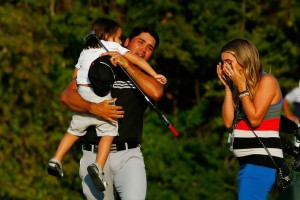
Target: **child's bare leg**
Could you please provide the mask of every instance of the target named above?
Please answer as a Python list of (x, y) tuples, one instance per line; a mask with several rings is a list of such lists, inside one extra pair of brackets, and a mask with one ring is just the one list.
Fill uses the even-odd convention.
[(69, 133), (66, 133), (62, 139), (58, 147), (54, 157), (55, 158), (60, 161), (62, 160), (64, 156), (69, 150), (72, 146), (79, 138), (79, 136), (76, 136)]
[(102, 136), (102, 137), (99, 142), (98, 146), (98, 150), (96, 160), (96, 161), (97, 162), (103, 171), (104, 167), (104, 166), (107, 159), (108, 155), (110, 151), (110, 148), (114, 138), (114, 136)]
[(47, 166), (47, 170), (50, 175), (62, 178), (64, 176), (62, 166), (61, 161), (66, 153), (71, 147), (78, 139), (80, 137), (76, 136), (75, 136), (69, 133), (66, 133), (62, 139), (59, 145), (54, 157), (50, 159)]
[(106, 181), (105, 181), (103, 169), (109, 153), (112, 142), (114, 138), (113, 136), (102, 136), (101, 140), (99, 142), (98, 146), (98, 150), (96, 160), (96, 162), (88, 166), (87, 170), (95, 186), (98, 190), (103, 191), (106, 189), (107, 185)]

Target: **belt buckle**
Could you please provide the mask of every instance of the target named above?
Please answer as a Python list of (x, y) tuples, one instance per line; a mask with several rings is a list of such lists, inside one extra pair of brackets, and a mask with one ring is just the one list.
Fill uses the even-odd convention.
[(83, 144), (82, 147), (82, 151), (90, 151), (94, 153), (97, 153), (98, 151), (98, 146), (97, 145), (89, 144)]
[(91, 152), (96, 153), (98, 153), (98, 146), (96, 145), (91, 145)]

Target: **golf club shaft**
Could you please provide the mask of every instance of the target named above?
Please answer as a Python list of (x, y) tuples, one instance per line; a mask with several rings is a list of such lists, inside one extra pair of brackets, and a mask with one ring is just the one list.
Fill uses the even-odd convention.
[[(179, 136), (179, 134), (177, 130), (175, 128), (167, 119), (156, 107), (150, 100), (147, 96), (136, 83), (127, 72), (119, 63), (116, 64), (120, 67), (130, 80), (141, 93), (149, 104), (150, 104), (153, 109), (159, 116), (168, 127), (175, 137)], [(101, 46), (108, 52), (110, 51), (104, 46), (104, 45), (98, 37), (94, 36), (98, 41)]]

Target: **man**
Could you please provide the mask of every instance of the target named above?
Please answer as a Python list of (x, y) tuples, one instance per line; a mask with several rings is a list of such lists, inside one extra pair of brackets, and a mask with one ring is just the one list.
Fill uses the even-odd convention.
[[(294, 89), (286, 94), (283, 101), (283, 109), (286, 117), (290, 120), (294, 122), (299, 126), (300, 126), (300, 87), (300, 80), (299, 82), (299, 87), (294, 88)], [(300, 145), (299, 141), (295, 138), (294, 143), (295, 146), (299, 147)], [(293, 111), (289, 108), (293, 105)], [(296, 174), (293, 175), (296, 176)], [(296, 178), (298, 177), (293, 177)]]
[[(114, 199), (114, 189), (117, 191), (121, 199), (128, 200), (141, 200), (146, 198), (146, 174), (143, 157), (140, 147), (142, 141), (143, 115), (148, 105), (148, 103), (144, 97), (134, 85), (129, 80), (126, 74), (122, 73), (122, 69), (117, 68), (116, 79), (112, 91), (112, 96), (117, 99), (107, 100), (98, 104), (91, 103), (84, 100), (78, 95), (74, 79), (61, 95), (61, 102), (74, 111), (79, 112), (86, 112), (100, 117), (108, 121), (113, 122), (118, 118), (119, 128), (119, 136), (116, 137), (111, 147), (111, 151), (106, 162), (104, 169), (105, 177), (109, 187), (102, 193), (96, 189), (87, 173), (87, 166), (94, 162), (96, 158), (98, 140), (100, 139), (96, 137), (94, 127), (90, 127), (84, 140), (83, 151), (83, 156), (80, 162), (80, 176), (82, 180), (83, 193), (88, 200), (97, 199), (101, 199), (110, 200)], [(106, 54), (112, 56), (111, 60), (113, 64), (120, 63), (135, 82), (146, 95), (151, 99), (155, 101), (159, 100), (163, 94), (163, 85), (128, 62), (126, 59), (116, 52), (110, 52)], [(152, 29), (145, 27), (139, 27), (134, 29), (129, 37), (125, 40), (124, 45), (133, 53), (148, 61), (153, 54), (155, 49), (159, 43), (159, 37)], [(114, 101), (117, 106), (110, 106)]]
[[(286, 94), (286, 95), (283, 102), (283, 109), (287, 118), (293, 121), (298, 124), (299, 124), (300, 114), (300, 80), (299, 82), (299, 87), (294, 88), (293, 90)], [(293, 113), (290, 109), (290, 105), (292, 104), (294, 105), (294, 109)]]

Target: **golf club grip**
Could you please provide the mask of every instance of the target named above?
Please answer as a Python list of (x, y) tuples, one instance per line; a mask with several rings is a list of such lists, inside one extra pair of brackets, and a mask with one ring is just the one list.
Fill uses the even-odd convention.
[(171, 123), (169, 126), (170, 131), (171, 131), (176, 138), (177, 136), (178, 138), (179, 134), (175, 128)]
[(165, 116), (160, 113), (156, 107), (154, 107), (154, 108), (156, 112), (159, 116), (164, 122), (168, 127), (175, 137), (178, 137), (179, 135), (179, 134), (173, 125), (169, 122)]

